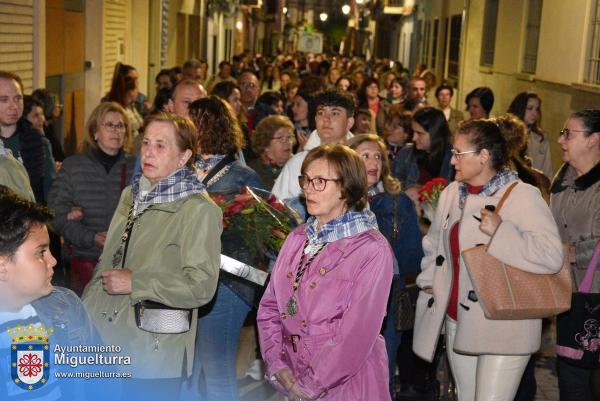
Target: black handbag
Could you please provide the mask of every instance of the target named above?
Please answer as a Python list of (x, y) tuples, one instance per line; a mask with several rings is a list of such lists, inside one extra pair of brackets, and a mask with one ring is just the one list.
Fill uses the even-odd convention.
[(396, 328), (400, 331), (413, 330), (415, 321), (415, 313), (417, 300), (419, 292), (419, 287), (415, 284), (410, 284), (399, 290), (398, 301), (398, 306), (396, 320), (397, 324)]
[(558, 316), (557, 321), (557, 341), (556, 350), (558, 357), (567, 363), (581, 368), (592, 369), (600, 368), (600, 293), (590, 293), (594, 275), (597, 269), (600, 258), (600, 240), (596, 244), (594, 253), (578, 291), (572, 294), (572, 305), (570, 310)]

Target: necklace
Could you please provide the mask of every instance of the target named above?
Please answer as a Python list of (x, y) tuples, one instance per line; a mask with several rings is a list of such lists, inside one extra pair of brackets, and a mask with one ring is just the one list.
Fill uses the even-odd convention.
[(305, 252), (309, 246), (309, 241), (307, 237), (304, 245), (301, 259), (295, 277), (294, 282), (292, 286), (292, 294), (286, 305), (287, 313), (288, 315), (293, 316), (297, 314), (298, 310), (298, 306), (297, 301), (295, 295), (298, 288), (299, 288), (301, 279), (304, 274), (312, 262), (325, 246), (326, 243), (315, 245), (313, 247), (314, 252), (312, 252), (312, 256), (306, 258)]

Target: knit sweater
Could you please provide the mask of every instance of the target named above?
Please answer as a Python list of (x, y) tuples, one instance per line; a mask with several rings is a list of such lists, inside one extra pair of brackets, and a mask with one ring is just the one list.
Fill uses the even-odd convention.
[[(122, 155), (107, 173), (102, 164), (92, 152), (70, 156), (64, 160), (62, 167), (50, 191), (48, 204), (55, 212), (54, 226), (64, 237), (66, 242), (72, 245), (74, 255), (95, 259), (100, 256), (103, 249), (94, 242), (96, 233), (107, 231), (121, 194), (122, 189), (130, 182), (133, 172), (134, 158)], [(83, 218), (78, 221), (67, 219), (67, 215), (73, 207), (80, 207), (83, 212)]]

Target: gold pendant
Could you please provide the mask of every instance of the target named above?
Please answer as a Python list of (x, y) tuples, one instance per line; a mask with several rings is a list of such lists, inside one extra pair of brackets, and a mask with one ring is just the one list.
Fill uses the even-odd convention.
[(297, 303), (294, 297), (292, 296), (289, 300), (286, 305), (287, 313), (290, 316), (294, 316), (297, 312)]

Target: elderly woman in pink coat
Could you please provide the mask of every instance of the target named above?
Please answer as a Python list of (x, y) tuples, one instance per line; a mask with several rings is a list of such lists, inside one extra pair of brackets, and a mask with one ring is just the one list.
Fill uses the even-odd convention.
[(384, 340), (379, 333), (385, 313), (393, 272), (392, 254), (386, 239), (378, 232), (375, 215), (366, 209), (367, 181), (364, 163), (354, 151), (342, 145), (324, 145), (310, 151), (303, 163), (299, 180), (306, 198), (307, 210), (311, 216), (306, 223), (290, 233), (277, 260), (267, 289), (261, 301), (257, 318), (262, 355), (266, 365), (266, 376), (273, 386), (293, 401), (306, 400), (390, 400), (387, 358)]

